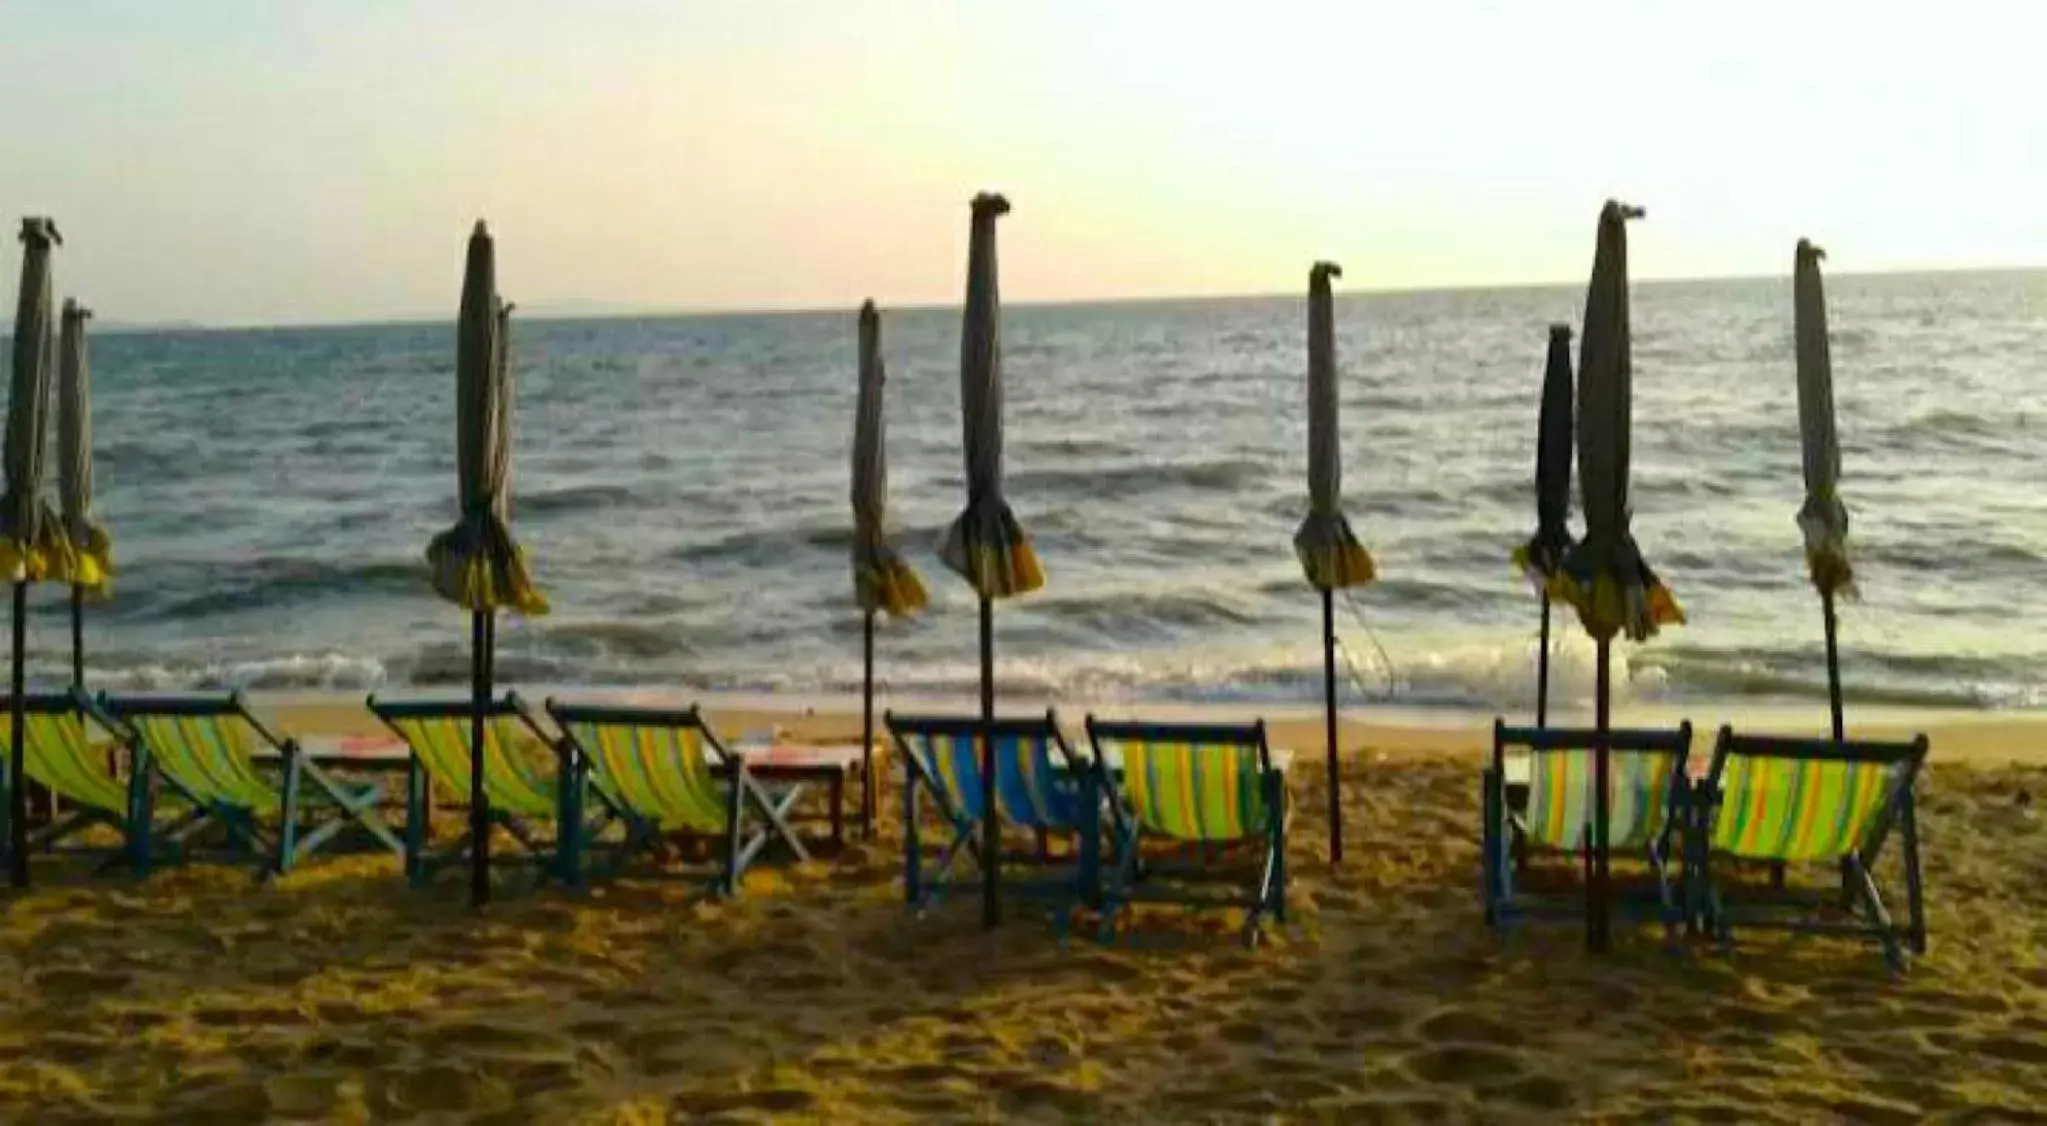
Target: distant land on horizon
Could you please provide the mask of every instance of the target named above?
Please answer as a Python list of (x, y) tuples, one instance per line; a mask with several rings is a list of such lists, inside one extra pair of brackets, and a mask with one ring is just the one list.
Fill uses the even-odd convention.
[[(708, 306), (682, 307), (589, 299), (516, 303), (521, 321), (568, 321), (609, 319), (774, 316), (801, 316), (853, 311), (858, 306)], [(218, 332), (368, 327), (446, 322), (454, 318), (452, 304), (448, 312), (324, 320), (264, 322), (94, 319), (93, 329), (96, 334)], [(1136, 305), (1271, 299), (1298, 295), (1290, 292), (1279, 292), (1058, 299), (1008, 299), (1003, 304), (1010, 308)], [(1339, 291), (1338, 298), (1489, 291), (1549, 290), (1582, 287), (1582, 280), (1365, 288)], [(1919, 267), (1903, 269), (1829, 272), (1828, 278), (1935, 276), (1953, 274), (2029, 274), (2047, 271), (2047, 265), (1973, 267)], [(1680, 286), (1779, 280), (1789, 285), (1789, 273), (1632, 279), (1636, 286)], [(915, 301), (899, 304), (881, 303), (884, 310), (906, 312), (957, 309), (958, 302)], [(0, 340), (11, 340), (11, 322), (0, 324)], [(6, 307), (15, 303), (11, 292), (4, 297)]]

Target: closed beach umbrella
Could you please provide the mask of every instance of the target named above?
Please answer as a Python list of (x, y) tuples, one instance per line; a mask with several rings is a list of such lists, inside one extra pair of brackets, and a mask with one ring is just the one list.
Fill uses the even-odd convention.
[[(978, 595), (980, 640), (980, 707), (983, 720), (994, 718), (992, 601), (1037, 590), (1045, 580), (1035, 552), (1003, 497), (1003, 396), (999, 332), (1000, 314), (995, 223), (1011, 208), (1001, 195), (982, 193), (972, 200), (967, 287), (961, 351), (961, 395), (967, 492), (966, 508), (950, 527), (941, 550), (942, 561), (970, 583)], [(992, 927), (999, 919), (997, 887), (998, 818), (983, 817), (984, 922)], [(992, 751), (984, 738), (982, 748), (984, 810), (995, 810)]]
[[(24, 249), (12, 343), (12, 367), (4, 450), (5, 492), (0, 497), (0, 569), (13, 581), (10, 780), (24, 780), (24, 662), (27, 585), (67, 570), (62, 531), (43, 494), (44, 449), (48, 392), (54, 361), (56, 321), (51, 252), (62, 241), (52, 219), (32, 217), (23, 219), (20, 236)], [(10, 880), (15, 887), (27, 886), (29, 878), (27, 851), (27, 786), (8, 785)]]
[(1337, 740), (1333, 591), (1366, 584), (1375, 578), (1374, 563), (1351, 529), (1341, 507), (1341, 441), (1331, 279), (1342, 275), (1339, 265), (1320, 261), (1310, 269), (1308, 314), (1308, 475), (1309, 511), (1293, 541), (1308, 581), (1322, 594), (1326, 749), (1329, 795), (1330, 863), (1342, 860), (1341, 798)]
[(1841, 460), (1836, 428), (1828, 326), (1820, 264), (1825, 252), (1803, 238), (1796, 245), (1794, 269), (1794, 314), (1796, 362), (1805, 498), (1796, 520), (1804, 536), (1810, 577), (1822, 599), (1833, 737), (1838, 741), (1845, 736), (1836, 636), (1835, 596), (1853, 594), (1853, 577), (1847, 551), (1849, 515), (1838, 494)]
[(896, 553), (888, 540), (885, 525), (887, 483), (884, 402), (885, 371), (881, 354), (879, 315), (872, 300), (863, 303), (858, 320), (858, 394), (851, 467), (851, 501), (854, 519), (853, 566), (856, 599), (863, 613), (863, 787), (861, 816), (863, 835), (872, 833), (874, 786), (872, 753), (873, 741), (874, 641), (875, 614), (882, 612), (901, 617), (924, 607), (928, 596), (918, 576)]
[(472, 613), (472, 691), (475, 704), (471, 749), (471, 812), (472, 900), (480, 906), (489, 896), (488, 867), (489, 812), (483, 785), (483, 740), (493, 672), (494, 614), (502, 608), (533, 615), (545, 613), (549, 605), (534, 584), (508, 526), (512, 417), (505, 310), (495, 288), (494, 245), (484, 223), (479, 220), (469, 240), (457, 328), (456, 417), (459, 523), (432, 539), (427, 551), (434, 588), (440, 596)]
[(1571, 462), (1573, 454), (1573, 375), (1570, 354), (1571, 329), (1566, 324), (1551, 325), (1538, 421), (1535, 481), (1537, 524), (1534, 536), (1515, 553), (1515, 561), (1541, 593), (1541, 619), (1537, 709), (1537, 726), (1546, 726), (1550, 651), (1551, 601), (1549, 589), (1573, 543), (1567, 524), (1570, 502)]
[(104, 597), (108, 590), (112, 572), (110, 536), (92, 516), (94, 473), (91, 428), (90, 367), (87, 322), (93, 313), (73, 300), (65, 300), (62, 314), (58, 390), (58, 428), (59, 490), (63, 534), (68, 545), (70, 565), (73, 684), (80, 689), (84, 686), (83, 599), (88, 595)]
[(1586, 300), (1578, 369), (1577, 453), (1585, 531), (1583, 540), (1567, 555), (1556, 586), (1574, 606), (1597, 647), (1596, 722), (1601, 736), (1595, 749), (1594, 811), (1595, 863), (1588, 903), (1588, 944), (1604, 950), (1608, 936), (1607, 887), (1608, 878), (1607, 832), (1610, 764), (1604, 733), (1610, 728), (1610, 645), (1616, 633), (1644, 641), (1662, 625), (1684, 621), (1677, 603), (1643, 559), (1630, 531), (1629, 477), (1632, 369), (1625, 222), (1643, 216), (1643, 210), (1608, 200), (1600, 213), (1594, 263)]

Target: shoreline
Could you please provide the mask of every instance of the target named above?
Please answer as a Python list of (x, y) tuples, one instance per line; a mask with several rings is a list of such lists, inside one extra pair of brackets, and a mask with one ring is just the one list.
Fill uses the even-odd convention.
[[(686, 706), (697, 702), (728, 735), (772, 727), (779, 737), (799, 742), (858, 741), (861, 698), (848, 694), (694, 693), (635, 688), (520, 689), (536, 705), (550, 695), (650, 706)], [(1931, 740), (1933, 761), (2047, 763), (2047, 711), (2000, 712), (1870, 707), (1849, 709), (1849, 737), (1904, 740), (1922, 732)], [(1484, 754), (1489, 745), (1493, 714), (1459, 709), (1355, 704), (1339, 710), (1339, 741), (1346, 756), (1394, 754), (1440, 757)], [(1314, 705), (1111, 701), (1049, 703), (1034, 699), (998, 700), (998, 713), (1017, 716), (1055, 707), (1068, 731), (1077, 734), (1085, 715), (1189, 722), (1266, 720), (1274, 745), (1319, 749), (1324, 743), (1322, 708)], [(1793, 735), (1826, 735), (1827, 721), (1824, 706), (1689, 707), (1662, 703), (1616, 708), (1615, 726), (1664, 726), (1692, 720), (1697, 751), (1708, 751), (1720, 724)], [(298, 734), (351, 735), (380, 731), (377, 720), (364, 706), (364, 695), (348, 691), (250, 692), (250, 700)], [(971, 714), (978, 705), (971, 697), (876, 696), (875, 721), (879, 740), (884, 712)], [(1591, 726), (1590, 709), (1560, 708), (1550, 717), (1554, 726)], [(465, 692), (452, 687), (436, 691), (388, 692), (391, 699), (459, 697)], [(1533, 724), (1532, 714), (1507, 714), (1510, 724)]]

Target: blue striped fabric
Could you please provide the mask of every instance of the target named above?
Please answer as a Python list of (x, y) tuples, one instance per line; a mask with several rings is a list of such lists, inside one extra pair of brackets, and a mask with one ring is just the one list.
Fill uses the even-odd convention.
[[(1052, 760), (1050, 736), (1004, 735), (993, 739), (999, 812), (1005, 821), (1024, 828), (1069, 829), (1079, 826), (1079, 813), (1072, 786)], [(973, 736), (925, 735), (911, 739), (912, 747), (923, 756), (955, 810), (968, 819), (981, 820), (983, 814), (979, 740)]]

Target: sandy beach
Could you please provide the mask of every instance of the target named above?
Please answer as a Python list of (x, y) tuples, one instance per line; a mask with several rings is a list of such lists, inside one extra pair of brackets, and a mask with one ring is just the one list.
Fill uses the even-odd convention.
[[(1047, 920), (1020, 907), (992, 934), (964, 900), (912, 919), (900, 907), (898, 826), (803, 867), (757, 870), (737, 902), (705, 902), (687, 878), (625, 878), (584, 893), (508, 891), (478, 916), (456, 886), (409, 892), (390, 857), (320, 861), (264, 890), (244, 871), (195, 865), (136, 884), (41, 861), (35, 889), (9, 899), (0, 935), (0, 1119), (44, 1123), (140, 1118), (194, 1121), (694, 1122), (1607, 1120), (1886, 1121), (2039, 1119), (2047, 1102), (2047, 836), (2031, 800), (2047, 788), (2031, 721), (1957, 722), (1938, 727), (1922, 812), (1933, 950), (1897, 980), (1870, 949), (1834, 941), (1748, 936), (1727, 956), (1706, 944), (1673, 953), (1657, 931), (1625, 932), (1611, 956), (1588, 957), (1576, 927), (1528, 928), (1502, 944), (1481, 925), (1476, 888), (1477, 727), (1345, 728), (1349, 859), (1333, 874), (1324, 860), (1323, 773), (1305, 765), (1294, 780), (1297, 917), (1260, 950), (1243, 949), (1226, 917), (1147, 909), (1114, 946), (1056, 938)], [(794, 739), (839, 740), (858, 729), (849, 708), (752, 712), (736, 705), (719, 713), (727, 730), (779, 725)], [(357, 709), (330, 702), (280, 709), (298, 732), (368, 730)], [(1275, 742), (1312, 748), (1316, 729), (1303, 716), (1278, 725)]]

